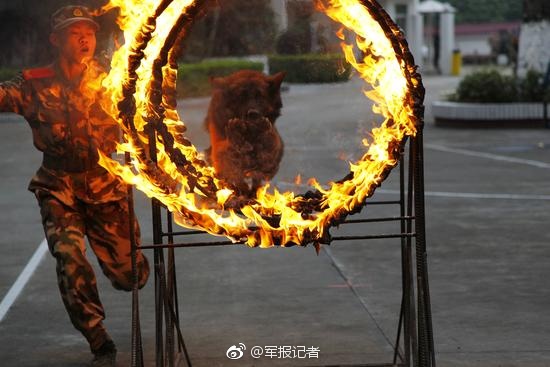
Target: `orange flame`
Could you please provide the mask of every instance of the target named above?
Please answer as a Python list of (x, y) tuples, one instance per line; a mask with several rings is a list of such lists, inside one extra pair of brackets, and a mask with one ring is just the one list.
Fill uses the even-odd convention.
[[(162, 142), (157, 141), (158, 168), (155, 172), (161, 179), (151, 174), (150, 165), (139, 152), (148, 139), (144, 131), (147, 118), (154, 109), (149, 106), (149, 85), (153, 72), (153, 62), (158, 56), (165, 40), (180, 14), (194, 4), (195, 0), (174, 0), (159, 16), (151, 38), (144, 50), (145, 55), (137, 72), (135, 99), (137, 111), (134, 118), (135, 132), (130, 131), (119, 118), (118, 102), (123, 99), (123, 88), (128, 82), (128, 63), (148, 19), (154, 16), (160, 0), (112, 0), (102, 9), (120, 8), (118, 23), (124, 33), (126, 43), (118, 49), (112, 59), (111, 70), (102, 83), (111, 99), (102, 107), (121, 123), (127, 142), (118, 146), (119, 153), (129, 152), (132, 158), (132, 166), (125, 166), (103, 155), (99, 158), (101, 165), (150, 197), (156, 198), (172, 212), (177, 223), (185, 227), (200, 229), (215, 235), (224, 235), (236, 242), (243, 242), (250, 246), (270, 247), (276, 245), (305, 244), (309, 242), (323, 242), (331, 223), (364, 204), (365, 199), (371, 195), (397, 161), (400, 143), (407, 137), (415, 134), (418, 121), (413, 112), (413, 104), (404, 70), (411, 67), (397, 57), (391, 43), (383, 29), (359, 0), (334, 0), (318, 1), (319, 6), (329, 17), (357, 35), (354, 45), (342, 42), (342, 49), (347, 60), (373, 89), (364, 94), (375, 103), (374, 111), (384, 116), (385, 120), (381, 127), (373, 130), (370, 143), (364, 140), (366, 151), (360, 160), (349, 165), (351, 173), (346, 181), (330, 183), (327, 189), (312, 179), (311, 185), (322, 194), (319, 210), (306, 214), (297, 210), (306, 199), (291, 192), (270, 191), (269, 184), (258, 190), (255, 202), (241, 208), (239, 212), (224, 207), (233, 193), (216, 179), (214, 168), (195, 165), (199, 178), (212, 180), (216, 186), (215, 197), (207, 198), (207, 193), (198, 186), (190, 184), (189, 177), (181, 173), (171, 160)], [(174, 110), (168, 110), (164, 122), (173, 135), (184, 125)], [(176, 148), (180, 150), (190, 162), (196, 162), (200, 156), (195, 147), (176, 143)], [(163, 71), (165, 76), (174, 76), (175, 71), (165, 67)], [(355, 55), (359, 49), (364, 57), (358, 60)], [(338, 32), (345, 42), (346, 32)], [(414, 86), (420, 82), (412, 80)]]

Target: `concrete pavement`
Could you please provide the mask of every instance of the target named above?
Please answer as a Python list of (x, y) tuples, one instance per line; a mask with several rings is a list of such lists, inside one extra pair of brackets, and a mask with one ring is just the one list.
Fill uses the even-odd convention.
[[(437, 364), (441, 366), (550, 366), (550, 292), (546, 281), (550, 277), (548, 216), (550, 204), (550, 144), (550, 133), (545, 130), (479, 130), (434, 128), (428, 107), (425, 134), (425, 159), (428, 251)], [(176, 250), (183, 331), (194, 366), (260, 366), (317, 365), (392, 362), (391, 344), (395, 337), (400, 299), (400, 254), (398, 241), (381, 240), (364, 243), (338, 243), (316, 256), (312, 247), (262, 250), (239, 247)], [(286, 145), (285, 158), (276, 180), (283, 189), (291, 187), (295, 175), (316, 176), (322, 181), (339, 178), (348, 171), (342, 157), (356, 159), (361, 136), (372, 127), (373, 116), (361, 93), (361, 83), (355, 82), (323, 86), (292, 86), (284, 96), (283, 117), (277, 122)], [(0, 325), (0, 354), (2, 366), (86, 366), (90, 358), (85, 341), (70, 325), (56, 288), (54, 260), (47, 254)], [(25, 186), (40, 162), (40, 155), (33, 149), (29, 129), (20, 119), (5, 115), (0, 117), (3, 142), (0, 148), (0, 254), (0, 300), (4, 297), (43, 238), (37, 206)], [(113, 290), (96, 266), (101, 294), (107, 313), (107, 325), (119, 346), (119, 366), (128, 366), (130, 346), (130, 295)], [(241, 343), (247, 346), (300, 346), (320, 348), (319, 357), (290, 360), (246, 357), (232, 362), (224, 355), (229, 347)], [(207, 99), (181, 101), (182, 116), (189, 126), (189, 136), (201, 148), (208, 142), (201, 126)], [(153, 365), (154, 334), (152, 282), (140, 293), (144, 342), (148, 365)], [(446, 90), (452, 89), (459, 79), (450, 77), (425, 77), (428, 103)], [(142, 224), (144, 242), (151, 242), (150, 211), (147, 200), (139, 193), (136, 207)], [(398, 186), (395, 171), (376, 194), (377, 198), (394, 198)], [(367, 207), (360, 216), (376, 216), (395, 213), (393, 208)], [(364, 229), (370, 233), (381, 233), (396, 229), (380, 225)], [(363, 232), (363, 228), (346, 228), (342, 232)]]

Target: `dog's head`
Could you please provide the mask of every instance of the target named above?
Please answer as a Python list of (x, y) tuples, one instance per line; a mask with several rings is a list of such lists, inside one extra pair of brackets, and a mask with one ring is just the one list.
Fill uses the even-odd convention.
[(218, 101), (220, 105), (216, 106), (220, 114), (227, 123), (231, 121), (239, 120), (245, 122), (248, 128), (261, 130), (266, 128), (265, 124), (274, 124), (275, 120), (280, 116), (282, 105), (280, 93), (281, 84), (286, 74), (283, 71), (272, 76), (267, 76), (260, 72), (249, 70), (241, 70), (227, 77), (211, 78), (211, 83), (213, 87), (213, 96), (219, 96)]

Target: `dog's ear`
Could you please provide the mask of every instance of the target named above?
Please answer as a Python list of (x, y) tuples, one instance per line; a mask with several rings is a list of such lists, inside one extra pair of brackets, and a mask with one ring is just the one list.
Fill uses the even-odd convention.
[(286, 72), (283, 71), (276, 74), (272, 76), (268, 77), (270, 88), (273, 92), (276, 92), (280, 90), (280, 87), (285, 76), (286, 76)]
[(209, 79), (210, 83), (212, 87), (221, 89), (225, 89), (227, 83), (224, 77), (216, 77), (210, 76)]

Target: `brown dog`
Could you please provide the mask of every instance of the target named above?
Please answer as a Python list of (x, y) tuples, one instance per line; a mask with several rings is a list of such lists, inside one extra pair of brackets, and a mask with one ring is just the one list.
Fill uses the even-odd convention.
[(241, 195), (253, 196), (264, 181), (269, 180), (277, 173), (283, 153), (283, 142), (275, 126), (275, 121), (279, 117), (282, 106), (280, 89), (285, 73), (281, 72), (273, 76), (267, 76), (260, 72), (249, 70), (241, 70), (227, 77), (210, 79), (213, 87), (212, 97), (205, 123), (210, 135), (211, 147), (206, 152), (220, 178), (224, 179), (227, 183)]

